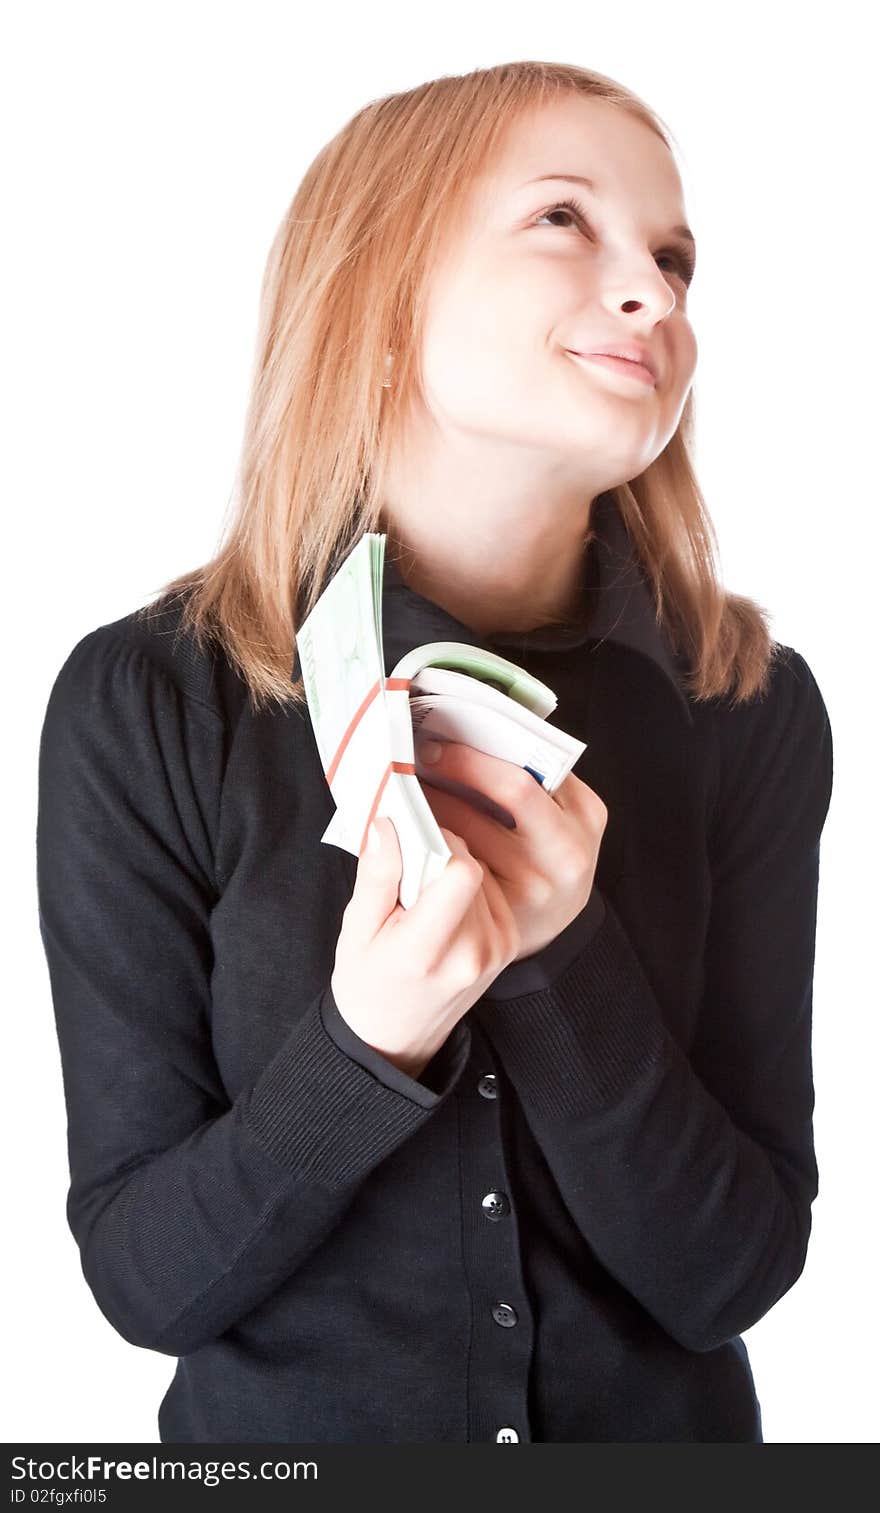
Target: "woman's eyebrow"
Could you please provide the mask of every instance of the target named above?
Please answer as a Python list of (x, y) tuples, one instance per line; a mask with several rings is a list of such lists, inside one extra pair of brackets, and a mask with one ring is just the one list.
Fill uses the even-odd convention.
[[(596, 189), (593, 181), (585, 176), (561, 173), (549, 173), (526, 181), (522, 187), (547, 180), (553, 180), (570, 182), (582, 185), (595, 193)], [(671, 228), (670, 235), (677, 236), (687, 241), (695, 248), (696, 244), (695, 238), (688, 225), (679, 225)]]

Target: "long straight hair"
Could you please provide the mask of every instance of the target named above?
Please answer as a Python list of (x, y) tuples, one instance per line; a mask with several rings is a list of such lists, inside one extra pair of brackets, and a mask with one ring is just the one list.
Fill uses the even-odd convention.
[[(181, 605), (180, 629), (222, 650), (248, 686), (252, 707), (304, 705), (303, 678), (293, 679), (297, 628), (313, 606), (332, 563), (366, 531), (381, 530), (381, 499), (387, 461), (412, 405), (423, 398), (419, 356), (430, 273), (441, 248), (460, 227), (469, 189), (498, 156), (507, 127), (519, 116), (569, 91), (610, 102), (650, 127), (672, 152), (672, 135), (658, 116), (629, 89), (601, 74), (569, 64), (519, 61), (436, 79), (371, 102), (351, 118), (310, 164), (273, 239), (262, 283), (255, 357), (229, 520), (212, 560), (167, 582), (138, 614), (150, 617), (174, 603)], [(692, 466), (693, 391), (689, 392), (673, 438), (640, 476), (611, 490), (653, 594), (658, 625), (664, 625), (683, 660), (686, 683), (696, 701), (727, 695), (737, 704), (764, 691), (775, 649), (761, 605), (725, 590), (716, 571), (717, 539)], [(383, 387), (386, 350), (394, 351), (394, 388)]]

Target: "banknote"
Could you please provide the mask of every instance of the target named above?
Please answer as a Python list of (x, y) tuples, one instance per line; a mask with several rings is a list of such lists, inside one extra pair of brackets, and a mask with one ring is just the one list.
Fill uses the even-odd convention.
[(386, 814), (395, 826), (402, 858), (400, 904), (409, 909), (452, 856), (422, 787), (422, 780), (463, 793), (479, 807), (504, 820), (491, 798), (444, 783), (417, 761), (415, 736), (466, 742), (484, 752), (522, 765), (552, 794), (587, 746), (545, 720), (558, 703), (552, 689), (522, 668), (487, 649), (460, 642), (435, 642), (412, 648), (387, 675), (382, 642), (382, 588), (386, 537), (381, 533), (364, 533), (326, 586), (297, 633), (297, 646), (312, 729), (336, 811), (320, 840), (360, 856), (371, 820)]

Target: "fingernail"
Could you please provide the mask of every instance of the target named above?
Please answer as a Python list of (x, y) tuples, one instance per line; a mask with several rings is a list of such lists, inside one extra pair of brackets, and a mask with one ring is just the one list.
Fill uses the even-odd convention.
[(366, 847), (366, 853), (372, 858), (377, 857), (380, 851), (381, 845), (381, 839), (378, 827), (375, 820), (370, 823), (368, 831)]
[(432, 740), (427, 740), (419, 744), (418, 750), (422, 763), (429, 765), (436, 763), (440, 759), (442, 752), (442, 743)]

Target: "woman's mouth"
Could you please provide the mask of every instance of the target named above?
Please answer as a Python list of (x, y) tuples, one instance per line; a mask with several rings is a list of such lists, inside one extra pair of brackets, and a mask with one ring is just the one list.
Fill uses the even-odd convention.
[(644, 386), (656, 387), (656, 381), (649, 369), (642, 364), (624, 358), (603, 354), (587, 354), (569, 351), (570, 355), (579, 362), (598, 365)]

